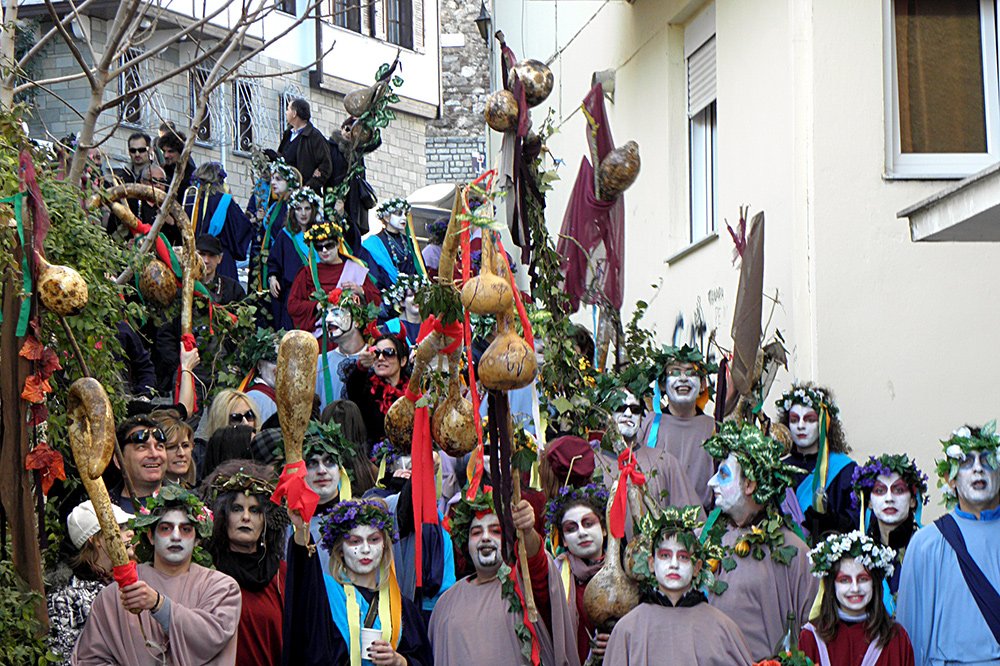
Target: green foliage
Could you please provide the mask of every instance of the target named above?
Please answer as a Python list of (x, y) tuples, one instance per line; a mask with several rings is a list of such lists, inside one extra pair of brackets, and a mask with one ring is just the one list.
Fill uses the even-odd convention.
[(456, 322), (463, 321), (464, 312), (458, 291), (453, 286), (436, 283), (429, 283), (422, 287), (415, 296), (416, 301), (422, 318), (427, 318), (433, 315), (445, 325)]
[(42, 599), (41, 595), (29, 589), (22, 579), (16, 574), (10, 561), (0, 560), (0, 663), (11, 666), (55, 664), (60, 662), (59, 657), (48, 649), (43, 625), (36, 618), (34, 608)]

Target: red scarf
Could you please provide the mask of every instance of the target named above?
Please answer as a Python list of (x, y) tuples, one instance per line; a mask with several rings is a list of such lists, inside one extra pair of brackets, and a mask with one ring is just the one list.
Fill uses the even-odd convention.
[(404, 395), (405, 383), (402, 376), (400, 378), (400, 387), (391, 386), (384, 380), (374, 373), (369, 375), (370, 392), (373, 397), (378, 403), (380, 412), (384, 415), (396, 400)]

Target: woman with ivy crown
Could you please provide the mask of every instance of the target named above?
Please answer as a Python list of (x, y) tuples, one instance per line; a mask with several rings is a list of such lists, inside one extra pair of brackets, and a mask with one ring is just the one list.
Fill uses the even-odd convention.
[(848, 455), (850, 449), (846, 442), (838, 408), (829, 389), (809, 382), (795, 384), (776, 401), (779, 422), (788, 428), (793, 445), (784, 462), (802, 469), (794, 476), (792, 485), (797, 501), (797, 506), (787, 506), (796, 522), (816, 540), (829, 531), (848, 532), (859, 524), (859, 515), (851, 500), (853, 474), (857, 465)]
[[(288, 313), (295, 328), (313, 332), (319, 324), (326, 305), (314, 299), (314, 292), (321, 291), (328, 295), (343, 292), (353, 292), (365, 303), (377, 305), (381, 304), (381, 295), (364, 268), (350, 253), (343, 241), (344, 217), (339, 213), (330, 210), (327, 219), (311, 226), (304, 234), (304, 242), (316, 251), (318, 262), (314, 266), (306, 265), (298, 271), (289, 290), (287, 304)], [(360, 284), (352, 280), (340, 280), (349, 264), (362, 275)]]
[(248, 253), (249, 261), (248, 294), (261, 293), (268, 289), (269, 276), (267, 265), (269, 253), (277, 236), (284, 226), (289, 210), (290, 193), (300, 187), (302, 182), (301, 176), (297, 170), (289, 165), (282, 159), (278, 158), (270, 164), (270, 199), (262, 218), (257, 214), (253, 215), (261, 221), (254, 224), (255, 231)]
[[(295, 531), (290, 546), (282, 664), (290, 666), (334, 665), (367, 666), (429, 666), (433, 661), (425, 627), (418, 608), (399, 593), (391, 547), (395, 534), (391, 515), (382, 500), (343, 500), (320, 520), (320, 546), (329, 553), (329, 567), (323, 571), (312, 539), (310, 527), (296, 511), (288, 511)], [(363, 629), (380, 629), (380, 635), (365, 649)]]
[(267, 666), (280, 662), (285, 581), (284, 553), (287, 518), (280, 506), (270, 501), (274, 488), (274, 468), (245, 460), (230, 460), (220, 465), (202, 484), (202, 495), (212, 503), (215, 518), (212, 533), (205, 546), (218, 570), (234, 578), (240, 586), (242, 607), (239, 621), (236, 665), (241, 666)]
[[(581, 664), (585, 661), (593, 648), (595, 658), (603, 657), (609, 635), (597, 632), (584, 607), (584, 592), (587, 584), (603, 565), (606, 545), (607, 528), (605, 522), (609, 492), (605, 487), (595, 484), (589, 484), (581, 488), (563, 486), (546, 505), (546, 526), (555, 543), (566, 549), (557, 555), (555, 560), (576, 626), (577, 647)], [(595, 636), (592, 647), (591, 636)]]
[(927, 477), (906, 454), (885, 454), (878, 457), (870, 457), (866, 464), (855, 469), (852, 480), (852, 500), (861, 511), (864, 531), (875, 543), (892, 548), (896, 553), (893, 573), (884, 577), (883, 599), (891, 616), (895, 610), (895, 596), (898, 590), (904, 554), (914, 533), (921, 527), (920, 518), (922, 506), (928, 502)]
[(308, 187), (301, 187), (290, 195), (291, 214), (287, 216), (284, 226), (276, 235), (268, 255), (268, 281), (267, 288), (270, 294), (272, 311), (276, 329), (290, 330), (295, 327), (287, 311), (288, 293), (295, 278), (302, 268), (317, 261), (316, 251), (308, 246), (303, 235), (318, 221), (322, 219), (323, 200), (321, 196)]
[(832, 534), (809, 553), (813, 575), (821, 579), (824, 592), (818, 616), (804, 627), (799, 638), (799, 649), (819, 666), (914, 666), (914, 654), (906, 631), (893, 620), (883, 601), (883, 581), (892, 575), (896, 554), (893, 549), (879, 544), (860, 530), (845, 534)]
[(709, 603), (725, 613), (740, 626), (755, 661), (773, 655), (773, 647), (785, 633), (788, 613), (795, 613), (796, 621), (793, 631), (798, 631), (807, 619), (819, 585), (809, 572), (808, 547), (796, 533), (790, 520), (781, 512), (780, 504), (799, 469), (786, 464), (781, 459), (783, 446), (750, 424), (742, 426), (727, 420), (716, 435), (705, 442), (704, 447), (719, 463), (719, 469), (709, 482), (714, 494), (716, 508), (708, 518), (709, 530), (718, 522), (723, 523), (722, 545), (733, 552), (734, 558), (726, 558), (717, 578), (728, 585), (725, 594), (710, 597)]
[(717, 586), (711, 567), (723, 559), (725, 552), (713, 536), (707, 536), (703, 544), (697, 535), (704, 525), (699, 520), (701, 506), (677, 507), (666, 507), (659, 515), (646, 514), (640, 521), (641, 538), (647, 567), (643, 602), (619, 620), (611, 634), (604, 662), (606, 666), (644, 666), (664, 663), (704, 666), (749, 666), (752, 662), (750, 649), (737, 623), (724, 613), (706, 603), (706, 589), (724, 593), (724, 586)]
[(383, 229), (376, 234), (368, 236), (363, 242), (363, 246), (373, 260), (369, 267), (372, 272), (372, 278), (381, 290), (386, 290), (396, 283), (400, 274), (419, 275), (426, 275), (421, 255), (414, 236), (410, 219), (411, 205), (404, 198), (393, 198), (377, 207), (377, 214), (383, 225)]
[(95, 600), (87, 623), (73, 652), (72, 664), (127, 664), (131, 666), (182, 664), (235, 665), (237, 646), (237, 631), (241, 610), (241, 595), (237, 582), (228, 575), (210, 568), (211, 560), (199, 542), (209, 537), (213, 529), (212, 513), (197, 496), (177, 485), (164, 485), (157, 496), (148, 498), (130, 524), (134, 532), (134, 550), (140, 563), (137, 568), (138, 582), (119, 588), (118, 582), (108, 585)]

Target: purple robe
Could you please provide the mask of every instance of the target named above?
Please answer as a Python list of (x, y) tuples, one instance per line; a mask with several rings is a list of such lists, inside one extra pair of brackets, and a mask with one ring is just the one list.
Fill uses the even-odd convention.
[(136, 616), (122, 608), (117, 582), (104, 588), (93, 603), (88, 621), (73, 652), (71, 662), (74, 666), (116, 664), (132, 666), (152, 666), (162, 663), (154, 649), (146, 647), (140, 624), (149, 640), (166, 648), (166, 662), (174, 666), (235, 665), (237, 646), (237, 631), (242, 605), (240, 588), (234, 579), (227, 575), (192, 563), (187, 573), (169, 576), (146, 564), (138, 564), (138, 577), (171, 600), (169, 632), (165, 633), (157, 620), (148, 611)]

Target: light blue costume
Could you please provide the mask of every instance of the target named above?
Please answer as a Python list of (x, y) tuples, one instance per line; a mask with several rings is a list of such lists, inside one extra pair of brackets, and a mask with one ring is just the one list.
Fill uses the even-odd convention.
[(352, 359), (356, 360), (358, 355), (346, 355), (337, 349), (327, 351), (325, 356), (328, 363), (332, 391), (332, 395), (327, 395), (325, 386), (324, 367), (324, 356), (320, 355), (317, 361), (318, 365), (317, 369), (316, 392), (320, 399), (320, 410), (324, 409), (328, 404), (344, 397), (344, 382), (339, 373), (340, 366), (345, 360)]
[[(897, 602), (897, 620), (907, 631), (914, 650), (916, 666), (979, 666), (1000, 664), (1000, 647), (979, 610), (961, 572), (956, 554), (936, 526), (930, 525), (915, 533), (909, 543), (903, 565)], [(1000, 509), (983, 512), (981, 519), (957, 509), (952, 514), (965, 540), (969, 553), (994, 587), (1000, 589)]]

